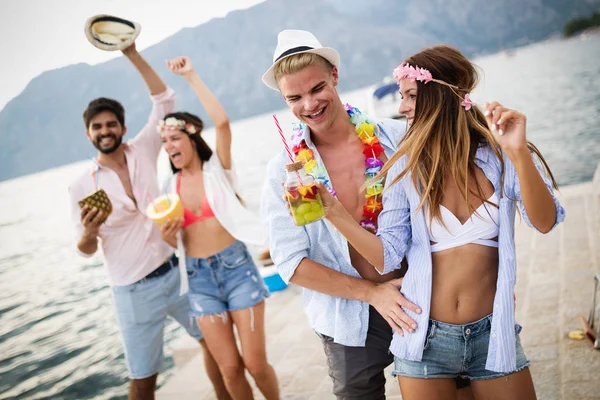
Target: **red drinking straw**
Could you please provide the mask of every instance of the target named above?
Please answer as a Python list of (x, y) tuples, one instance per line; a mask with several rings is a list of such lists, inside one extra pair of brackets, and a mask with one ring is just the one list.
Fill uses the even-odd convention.
[(272, 114), (273, 118), (278, 130), (279, 134), (289, 158), (291, 163), (293, 163), (294, 159), (287, 143), (287, 141), (284, 135), (278, 120), (276, 114)]
[[(278, 120), (276, 114), (273, 114), (272, 116), (279, 133), (281, 139), (284, 145), (284, 147), (287, 153), (290, 160), (290, 163), (294, 163), (295, 161), (290, 150), (286, 139), (284, 135)], [(299, 174), (297, 170), (296, 173), (301, 185), (304, 186), (301, 179)]]

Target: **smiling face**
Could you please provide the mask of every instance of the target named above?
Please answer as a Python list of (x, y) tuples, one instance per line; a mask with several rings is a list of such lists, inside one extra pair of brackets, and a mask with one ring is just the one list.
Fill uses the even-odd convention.
[(180, 170), (191, 164), (195, 157), (198, 157), (197, 151), (194, 143), (186, 133), (179, 130), (163, 130), (161, 133), (161, 137), (164, 149), (169, 156), (171, 162), (176, 169)]
[(416, 104), (417, 94), (417, 82), (412, 80), (412, 82), (408, 79), (402, 79), (400, 82), (400, 88), (399, 92), (402, 100), (398, 111), (400, 115), (404, 115), (407, 119), (409, 126), (412, 125), (413, 120), (414, 120)]
[(103, 154), (110, 154), (119, 148), (122, 142), (122, 138), (126, 132), (126, 127), (122, 126), (114, 113), (110, 111), (102, 111), (91, 118), (86, 134), (95, 147)]
[(295, 117), (307, 124), (313, 133), (324, 132), (332, 126), (339, 111), (339, 106), (343, 108), (336, 89), (338, 82), (338, 71), (334, 66), (331, 72), (318, 63), (314, 63), (297, 72), (281, 76), (278, 80), (278, 86), (285, 100)]

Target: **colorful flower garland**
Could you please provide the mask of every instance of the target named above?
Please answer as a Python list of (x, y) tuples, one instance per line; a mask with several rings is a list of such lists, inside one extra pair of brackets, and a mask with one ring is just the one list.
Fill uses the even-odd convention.
[[(363, 114), (356, 108), (346, 104), (345, 108), (355, 128), (356, 133), (363, 143), (363, 153), (365, 157), (365, 180), (370, 181), (382, 170), (383, 162), (377, 158), (385, 151), (375, 133), (379, 126), (369, 122), (368, 117)], [(304, 137), (308, 128), (304, 123), (300, 122), (293, 127), (295, 132), (292, 136), (292, 150), (295, 156), (295, 160), (303, 163), (306, 172), (325, 185), (335, 197), (336, 193), (327, 177), (326, 169), (314, 158), (314, 153), (306, 144)], [(377, 232), (377, 220), (382, 208), (383, 177), (367, 186), (365, 195), (368, 203), (363, 207), (363, 219), (359, 222), (363, 228), (373, 233)]]

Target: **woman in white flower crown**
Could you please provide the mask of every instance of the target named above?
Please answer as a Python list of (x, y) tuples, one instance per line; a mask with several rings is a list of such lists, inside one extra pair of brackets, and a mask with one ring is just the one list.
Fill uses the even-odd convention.
[[(188, 57), (179, 57), (166, 63), (173, 73), (183, 76), (189, 83), (215, 126), (216, 134), (216, 151), (212, 150), (200, 135), (203, 128), (203, 121), (193, 114), (182, 112), (167, 114), (159, 126), (165, 150), (169, 156), (173, 174), (169, 188), (178, 194), (184, 206), (184, 219), (171, 221), (162, 227), (163, 239), (176, 248), (178, 232), (182, 229), (190, 291), (189, 295), (192, 312), (221, 371), (228, 391), (234, 399), (252, 399), (252, 390), (245, 376), (247, 369), (266, 399), (279, 399), (277, 377), (266, 356), (264, 324), (265, 298), (270, 295), (244, 243), (264, 244), (265, 238), (259, 219), (246, 209), (237, 194), (236, 180), (231, 157), (231, 145), (232, 137), (228, 117), (222, 106), (195, 72)], [(234, 324), (241, 342), (241, 357), (234, 336)]]
[(455, 377), (469, 378), (475, 398), (496, 399), (535, 399), (535, 392), (525, 355), (519, 339), (520, 328), (515, 322), (513, 292), (516, 276), (514, 229), (515, 209), (519, 207), (523, 221), (545, 234), (564, 219), (565, 213), (553, 193), (556, 183), (541, 153), (526, 139), (526, 116), (494, 101), (481, 110), (471, 103), (469, 94), (477, 85), (477, 75), (474, 67), (458, 50), (445, 46), (437, 46), (422, 51), (410, 57), (395, 70), (402, 100), (399, 112), (407, 117), (410, 127), (377, 179), (388, 172), (377, 236), (366, 233), (327, 190), (321, 189), (328, 219), (380, 273), (387, 273), (399, 266), (405, 256), (410, 264), (401, 288), (405, 297), (422, 307), (421, 315), (404, 309), (418, 324), (414, 331), (396, 316), (387, 314), (404, 330), (403, 334), (395, 333), (390, 349), (395, 356), (395, 373), (398, 377), (403, 399), (456, 399)]

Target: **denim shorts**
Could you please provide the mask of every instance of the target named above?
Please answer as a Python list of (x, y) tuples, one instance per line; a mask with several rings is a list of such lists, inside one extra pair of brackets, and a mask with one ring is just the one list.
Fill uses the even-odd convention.
[(490, 336), (492, 315), (491, 314), (475, 322), (463, 325), (454, 325), (430, 319), (422, 358), (420, 362), (406, 360), (395, 357), (395, 368), (393, 375), (416, 378), (453, 378), (460, 377), (475, 380), (492, 379), (506, 376), (519, 371), (529, 366), (530, 362), (526, 359), (518, 334), (519, 329), (518, 325), (515, 326), (516, 346), (516, 370), (508, 373), (499, 373), (485, 369)]
[(196, 339), (201, 339), (202, 335), (196, 324), (189, 318), (190, 306), (187, 295), (179, 296), (180, 280), (178, 269), (174, 267), (166, 274), (137, 282), (126, 286), (116, 286), (112, 288), (113, 302), (123, 344), (130, 379), (141, 379), (149, 377), (157, 373), (162, 369), (164, 360), (163, 345), (164, 328), (166, 319), (170, 316), (186, 329), (189, 335)]
[(192, 316), (198, 317), (234, 311), (253, 307), (262, 301), (270, 295), (254, 262), (246, 247), (243, 243), (237, 241), (220, 252), (206, 258), (197, 258), (187, 257), (186, 261), (189, 283), (189, 298)]

